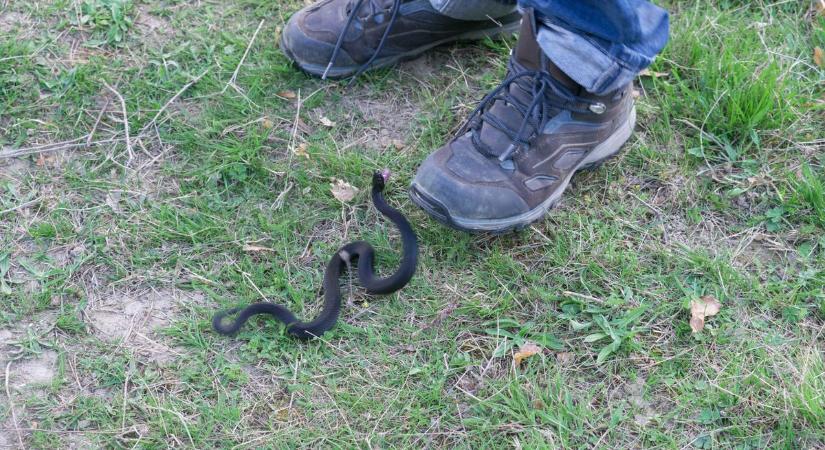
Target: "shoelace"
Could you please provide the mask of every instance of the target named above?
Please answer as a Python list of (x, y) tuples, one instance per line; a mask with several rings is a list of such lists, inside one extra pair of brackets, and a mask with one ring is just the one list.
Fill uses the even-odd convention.
[[(333, 66), (343, 45), (344, 40), (347, 33), (358, 14), (364, 4), (368, 1), (371, 8), (370, 18), (377, 16), (377, 12), (383, 9), (382, 5), (376, 0), (357, 0), (348, 17), (346, 24), (338, 38), (329, 62), (321, 78), (326, 79), (329, 71)], [(386, 29), (376, 49), (368, 61), (361, 65), (354, 75), (351, 80), (355, 79), (370, 67), (383, 49), (392, 28), (397, 18), (402, 0), (393, 0), (391, 11), (391, 16)]]
[[(518, 70), (511, 64), (510, 69), (512, 73), (496, 88), (485, 96), (470, 116), (458, 135), (462, 135), (471, 129), (474, 146), (487, 156), (497, 158), (503, 166), (518, 148), (528, 146), (537, 133), (552, 119), (548, 110), (554, 107), (580, 113), (592, 112), (589, 107), (581, 108), (576, 105), (594, 105), (598, 103), (576, 96), (546, 71)], [(482, 140), (480, 134), (482, 126), (485, 122), (506, 135), (512, 140), (506, 151), (497, 156)], [(514, 107), (524, 118), (516, 131), (486, 108), (492, 107), (496, 101), (502, 101)], [(515, 83), (527, 92), (523, 84), (518, 84), (522, 79), (532, 85), (532, 99), (528, 105), (524, 104), (510, 92), (511, 85)], [(560, 98), (561, 102), (553, 101)]]

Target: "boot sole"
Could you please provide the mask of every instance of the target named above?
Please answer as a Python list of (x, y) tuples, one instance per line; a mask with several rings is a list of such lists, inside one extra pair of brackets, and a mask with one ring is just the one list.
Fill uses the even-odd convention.
[(410, 187), (410, 197), (415, 203), (431, 216), (443, 224), (458, 230), (473, 233), (485, 232), (495, 234), (503, 234), (521, 230), (544, 217), (548, 211), (557, 205), (576, 172), (587, 170), (594, 170), (600, 166), (606, 161), (618, 155), (622, 147), (630, 137), (635, 126), (636, 116), (636, 111), (634, 106), (626, 122), (609, 137), (595, 148), (563, 181), (559, 188), (546, 200), (535, 208), (527, 212), (509, 218), (488, 220), (468, 219), (451, 216), (446, 208), (415, 184)]
[[(481, 30), (476, 30), (438, 41), (411, 50), (407, 52), (376, 59), (368, 70), (377, 69), (393, 65), (403, 61), (415, 59), (423, 53), (436, 47), (447, 44), (465, 41), (475, 41), (489, 37), (495, 37), (500, 35), (516, 33), (520, 26), (520, 21), (495, 27)], [(284, 44), (284, 39), (280, 40), (280, 48), (296, 67), (313, 76), (322, 77), (327, 66), (303, 62), (297, 59), (294, 55)], [(360, 69), (360, 65), (354, 66), (333, 66), (327, 73), (327, 79), (342, 79), (352, 76)]]

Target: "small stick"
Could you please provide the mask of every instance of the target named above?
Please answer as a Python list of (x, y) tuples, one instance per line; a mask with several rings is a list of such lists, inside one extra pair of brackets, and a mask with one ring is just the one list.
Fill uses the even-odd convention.
[(87, 147), (92, 145), (96, 145), (123, 141), (123, 138), (112, 138), (94, 141), (87, 145), (87, 142), (81, 142), (87, 140), (87, 134), (79, 138), (50, 145), (42, 145), (14, 150), (8, 150), (0, 152), (0, 159), (11, 158), (35, 154), (46, 153), (80, 147)]
[(123, 393), (123, 399), (121, 425), (121, 429), (125, 429), (126, 415), (126, 407), (128, 392), (128, 386), (130, 374), (131, 372), (128, 370), (126, 370), (126, 376), (124, 384)]
[[(38, 144), (27, 147), (23, 149), (14, 150), (14, 151), (37, 150), (74, 143), (81, 141), (87, 138), (88, 134), (79, 137), (64, 141), (54, 143), (42, 144)], [(10, 151), (5, 152), (0, 152), (0, 156), (1, 155)]]
[(256, 39), (258, 34), (266, 21), (261, 20), (248, 45), (232, 76), (223, 89), (220, 93), (225, 93), (230, 86), (235, 86), (235, 83), (240, 70), (245, 61), (252, 46)]
[(8, 399), (10, 412), (11, 411), (13, 423), (21, 449), (25, 449), (25, 446), (23, 442), (22, 435), (18, 426), (17, 418), (9, 386), (10, 373), (10, 369), (12, 362), (11, 360), (7, 365), (5, 369), (5, 391)]
[(104, 80), (102, 80), (104, 86), (117, 96), (121, 104), (122, 111), (126, 145), (129, 158), (127, 164), (134, 159), (134, 155), (131, 142), (129, 130), (129, 124), (125, 100), (119, 92), (112, 87)]
[(196, 77), (191, 81), (182, 87), (174, 96), (167, 101), (155, 115), (150, 122), (147, 123), (142, 129), (139, 135), (143, 135), (157, 120), (169, 106), (177, 100), (182, 94), (199, 81), (208, 73), (210, 69), (206, 69), (205, 71)]
[(101, 110), (97, 117), (96, 121), (92, 129), (89, 133), (86, 141), (86, 145), (89, 146), (91, 145), (93, 137), (99, 125), (103, 115), (107, 110), (111, 100), (108, 98), (104, 106)]
[(33, 200), (29, 201), (8, 209), (0, 211), (0, 215), (2, 215), (8, 213), (13, 212), (31, 205), (41, 200), (42, 196)]

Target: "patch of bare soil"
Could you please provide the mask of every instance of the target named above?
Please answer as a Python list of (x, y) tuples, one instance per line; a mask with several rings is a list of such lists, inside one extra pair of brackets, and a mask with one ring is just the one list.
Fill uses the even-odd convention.
[(344, 139), (345, 145), (357, 150), (360, 146), (376, 150), (383, 150), (389, 148), (394, 151), (402, 150), (404, 144), (404, 140), (415, 123), (415, 119), (419, 112), (420, 106), (403, 97), (369, 98), (368, 94), (360, 95), (354, 93), (342, 99), (342, 106), (349, 114), (351, 134)]
[(57, 352), (49, 350), (42, 353), (35, 358), (27, 359), (12, 363), (10, 367), (10, 374), (9, 385), (16, 389), (29, 388), (44, 384), (50, 383), (56, 374)]
[(16, 185), (30, 169), (30, 165), (29, 162), (23, 159), (15, 158), (9, 159), (0, 159), (0, 182), (8, 180), (9, 181)]
[(0, 329), (0, 348), (5, 347), (3, 346), (7, 345), (12, 342), (13, 338), (13, 334), (10, 330), (4, 329)]
[(175, 30), (169, 21), (165, 18), (155, 15), (150, 12), (150, 8), (146, 5), (139, 5), (136, 12), (136, 17), (134, 21), (135, 29), (139, 35), (138, 40), (154, 47), (160, 47), (171, 40), (175, 35)]
[(709, 211), (703, 211), (701, 220), (697, 223), (690, 223), (684, 213), (684, 206), (679, 199), (679, 193), (685, 190), (692, 190), (696, 187), (684, 177), (677, 175), (664, 180), (631, 177), (624, 184), (621, 191), (631, 193), (636, 190), (647, 193), (649, 198), (645, 202), (637, 195), (631, 194), (636, 202), (641, 203), (650, 210), (652, 220), (658, 222), (662, 231), (662, 243), (668, 246), (682, 246), (695, 249), (705, 249), (715, 254), (721, 252), (732, 254), (733, 265), (740, 269), (747, 269), (758, 261), (781, 260), (789, 249), (786, 244), (764, 234), (759, 226), (733, 234), (726, 230), (741, 228), (739, 224), (731, 223), (731, 219)]
[(95, 334), (103, 340), (116, 342), (133, 350), (135, 354), (145, 358), (148, 362), (165, 363), (172, 361), (180, 355), (178, 351), (163, 343), (163, 337), (156, 330), (169, 326), (183, 304), (200, 302), (204, 298), (198, 293), (192, 293), (171, 289), (156, 290), (137, 293), (116, 293), (97, 300), (92, 308), (87, 314)]
[(399, 64), (398, 69), (407, 73), (419, 80), (426, 80), (442, 72), (445, 64), (448, 62), (444, 53), (438, 52), (428, 52), (415, 59)]
[(27, 29), (31, 28), (31, 21), (29, 16), (15, 11), (7, 11), (5, 12), (0, 12), (0, 33), (8, 33), (18, 28), (21, 29)]

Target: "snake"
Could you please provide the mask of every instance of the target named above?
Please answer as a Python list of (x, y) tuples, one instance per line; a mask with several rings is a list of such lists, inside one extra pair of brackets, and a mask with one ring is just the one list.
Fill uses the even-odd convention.
[[(391, 173), (388, 169), (373, 172), (371, 192), (372, 203), (383, 216), (393, 222), (399, 231), (402, 243), (402, 255), (400, 264), (394, 273), (382, 278), (375, 274), (375, 250), (367, 241), (350, 242), (341, 247), (331, 258), (327, 264), (323, 281), (322, 290), (324, 298), (322, 310), (313, 320), (306, 322), (301, 320), (285, 306), (271, 302), (260, 302), (219, 312), (213, 316), (212, 325), (217, 333), (228, 336), (237, 333), (251, 317), (262, 314), (271, 316), (285, 324), (287, 333), (296, 338), (306, 340), (319, 337), (334, 326), (339, 317), (341, 309), (341, 294), (339, 278), (349, 268), (357, 267), (357, 278), (368, 294), (375, 295), (388, 295), (400, 290), (410, 282), (416, 270), (418, 259), (418, 244), (416, 235), (410, 223), (402, 213), (388, 204), (382, 194)], [(236, 318), (227, 323), (227, 318), (237, 314)]]

